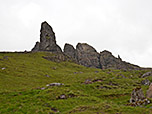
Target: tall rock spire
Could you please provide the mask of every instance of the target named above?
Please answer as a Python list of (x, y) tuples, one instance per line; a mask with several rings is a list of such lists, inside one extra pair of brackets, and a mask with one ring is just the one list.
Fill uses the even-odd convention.
[(56, 44), (56, 39), (55, 34), (51, 26), (45, 21), (45, 23), (44, 21), (41, 25), (40, 36), (40, 42), (37, 42), (35, 46), (32, 50), (33, 51), (43, 51), (58, 52), (62, 52), (60, 47)]
[(76, 50), (72, 45), (68, 44), (65, 44), (64, 49), (64, 50), (63, 54), (61, 48), (57, 45), (56, 40), (55, 34), (51, 26), (50, 26), (46, 21), (41, 24), (40, 37), (40, 42), (36, 42), (36, 43), (33, 49), (32, 50), (33, 52), (42, 51), (46, 51), (56, 53), (62, 53), (60, 54), (56, 54), (58, 55), (57, 59), (67, 60), (68, 56), (69, 57), (73, 58), (73, 60), (81, 65), (83, 65), (87, 67), (91, 67), (105, 69), (124, 69), (126, 70), (131, 69), (136, 70), (140, 69), (140, 67), (136, 65), (134, 65), (124, 61), (123, 62), (119, 55), (118, 58), (114, 57), (111, 52), (105, 50), (105, 51), (98, 53), (93, 47), (88, 44), (84, 43), (78, 43), (76, 47)]

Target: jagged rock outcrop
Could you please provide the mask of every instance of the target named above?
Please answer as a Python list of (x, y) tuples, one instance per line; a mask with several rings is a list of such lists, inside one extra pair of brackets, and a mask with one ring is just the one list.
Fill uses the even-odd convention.
[(32, 51), (36, 51), (35, 52), (40, 50), (40, 42), (36, 42), (36, 43), (33, 49), (32, 50)]
[(104, 50), (106, 51), (100, 52), (100, 64), (101, 64), (103, 69), (127, 69), (125, 70), (129, 69), (133, 69), (136, 70), (134, 69), (138, 70), (140, 67), (136, 65), (131, 64), (124, 61), (123, 62), (119, 55), (118, 54), (118, 58), (114, 57), (111, 52)]
[(64, 54), (65, 54), (75, 59), (76, 57), (76, 49), (70, 44), (66, 43), (64, 47)]
[(32, 50), (33, 52), (42, 51), (46, 51), (50, 52), (59, 53), (61, 53), (56, 56), (52, 57), (42, 57), (48, 60), (60, 61), (59, 59), (61, 59), (61, 61), (64, 61), (71, 59), (73, 61), (80, 64), (81, 65), (88, 67), (100, 68), (105, 69), (123, 69), (127, 70), (129, 69), (136, 70), (140, 69), (140, 67), (126, 62), (121, 59), (119, 55), (118, 54), (118, 58), (114, 57), (111, 52), (107, 51), (104, 51), (99, 53), (91, 46), (85, 43), (78, 43), (76, 47), (76, 50), (72, 45), (68, 44), (65, 44), (64, 48), (64, 52), (62, 52), (61, 48), (57, 45), (56, 40), (55, 34), (52, 28), (47, 22), (43, 22), (41, 25), (40, 36), (40, 42), (37, 42)]
[(52, 28), (47, 22), (43, 22), (41, 25), (41, 28), (40, 33), (41, 31), (40, 38), (40, 42), (37, 42), (35, 46), (32, 50), (33, 51), (43, 51), (58, 52), (62, 52), (60, 47), (56, 44), (56, 39), (55, 34)]
[(88, 67), (101, 68), (99, 60), (99, 53), (91, 46), (85, 43), (78, 43), (76, 47), (76, 56), (77, 60), (79, 63), (80, 64)]
[(76, 47), (76, 50), (72, 45), (68, 44), (65, 44), (64, 49), (64, 54), (65, 54), (75, 59), (78, 63), (87, 67), (101, 68), (99, 60), (99, 53), (91, 46), (85, 43), (78, 43)]
[(64, 49), (64, 54), (69, 56), (75, 59), (78, 63), (87, 67), (92, 67), (106, 69), (119, 69), (130, 70), (128, 69), (136, 70), (140, 69), (140, 67), (136, 65), (131, 64), (124, 61), (123, 62), (119, 55), (118, 54), (118, 58), (114, 57), (111, 52), (105, 50), (99, 54), (93, 47), (85, 43), (78, 43), (76, 47), (76, 50), (72, 45), (68, 44), (65, 44)]

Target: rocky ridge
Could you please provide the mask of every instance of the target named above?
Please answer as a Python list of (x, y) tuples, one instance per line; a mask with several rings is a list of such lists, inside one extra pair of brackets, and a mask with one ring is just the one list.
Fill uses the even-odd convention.
[(39, 51), (45, 51), (56, 52), (60, 52), (58, 53), (62, 52), (60, 47), (56, 44), (56, 39), (55, 34), (51, 26), (45, 21), (45, 23), (44, 21), (41, 25), (41, 27), (40, 34), (41, 32), (40, 37), (40, 42), (36, 42), (36, 43), (33, 49), (32, 50), (32, 51), (36, 51), (34, 52)]
[(70, 44), (66, 43), (64, 47), (63, 52), (62, 52), (61, 48), (57, 45), (56, 40), (55, 34), (51, 26), (46, 22), (46, 21), (41, 24), (40, 37), (40, 42), (36, 42), (36, 43), (33, 49), (32, 48), (32, 52), (42, 51), (46, 51), (55, 53), (59, 53), (63, 55), (63, 56), (67, 56), (71, 58), (77, 62), (79, 64), (87, 67), (91, 67), (105, 69), (121, 69), (130, 70), (128, 69), (136, 70), (140, 69), (140, 67), (136, 65), (131, 64), (124, 61), (123, 62), (119, 55), (118, 58), (114, 57), (111, 52), (105, 50), (99, 53), (91, 46), (89, 44), (85, 43), (78, 43), (76, 47), (76, 49)]

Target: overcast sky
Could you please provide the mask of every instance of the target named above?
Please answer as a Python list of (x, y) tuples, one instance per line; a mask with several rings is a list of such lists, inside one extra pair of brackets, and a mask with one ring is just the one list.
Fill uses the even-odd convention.
[(125, 61), (145, 67), (152, 67), (152, 44), (151, 46), (152, 38), (152, 0), (0, 0), (0, 51), (22, 51), (26, 50), (30, 51), (34, 46), (36, 41), (40, 41), (40, 30), (41, 22), (46, 21), (52, 26), (55, 33), (57, 42), (61, 47), (63, 49), (65, 43), (69, 43), (75, 46), (79, 42), (83, 43), (87, 43), (91, 45), (99, 52), (104, 50), (108, 50), (112, 52), (115, 57), (119, 54), (121, 58)]

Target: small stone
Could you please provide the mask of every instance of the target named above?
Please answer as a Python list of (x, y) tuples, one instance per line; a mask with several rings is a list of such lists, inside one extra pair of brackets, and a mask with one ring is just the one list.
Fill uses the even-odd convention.
[(7, 68), (4, 67), (0, 69), (4, 70)]
[(58, 68), (54, 67), (51, 69), (55, 70)]
[(60, 95), (59, 98), (60, 99), (66, 99), (66, 95), (62, 94), (64, 95)]
[(130, 75), (130, 78), (134, 77), (132, 76), (134, 75)]
[(47, 87), (51, 85), (47, 84), (46, 87), (47, 85)]
[(142, 85), (150, 85), (151, 82), (147, 79), (143, 80), (141, 82)]
[(148, 104), (151, 103), (148, 99)]
[(55, 112), (60, 112), (55, 108), (51, 108), (51, 110)]
[(100, 71), (95, 71), (95, 73), (98, 73)]
[(96, 79), (91, 82), (102, 82), (104, 80), (100, 79)]
[(49, 75), (45, 75), (47, 77), (51, 77)]
[(46, 89), (44, 88), (44, 87), (40, 89), (42, 90)]
[(47, 87), (50, 86), (60, 86), (65, 84), (59, 83), (51, 83), (46, 85)]
[(84, 84), (91, 84), (93, 82), (89, 79), (85, 80)]

